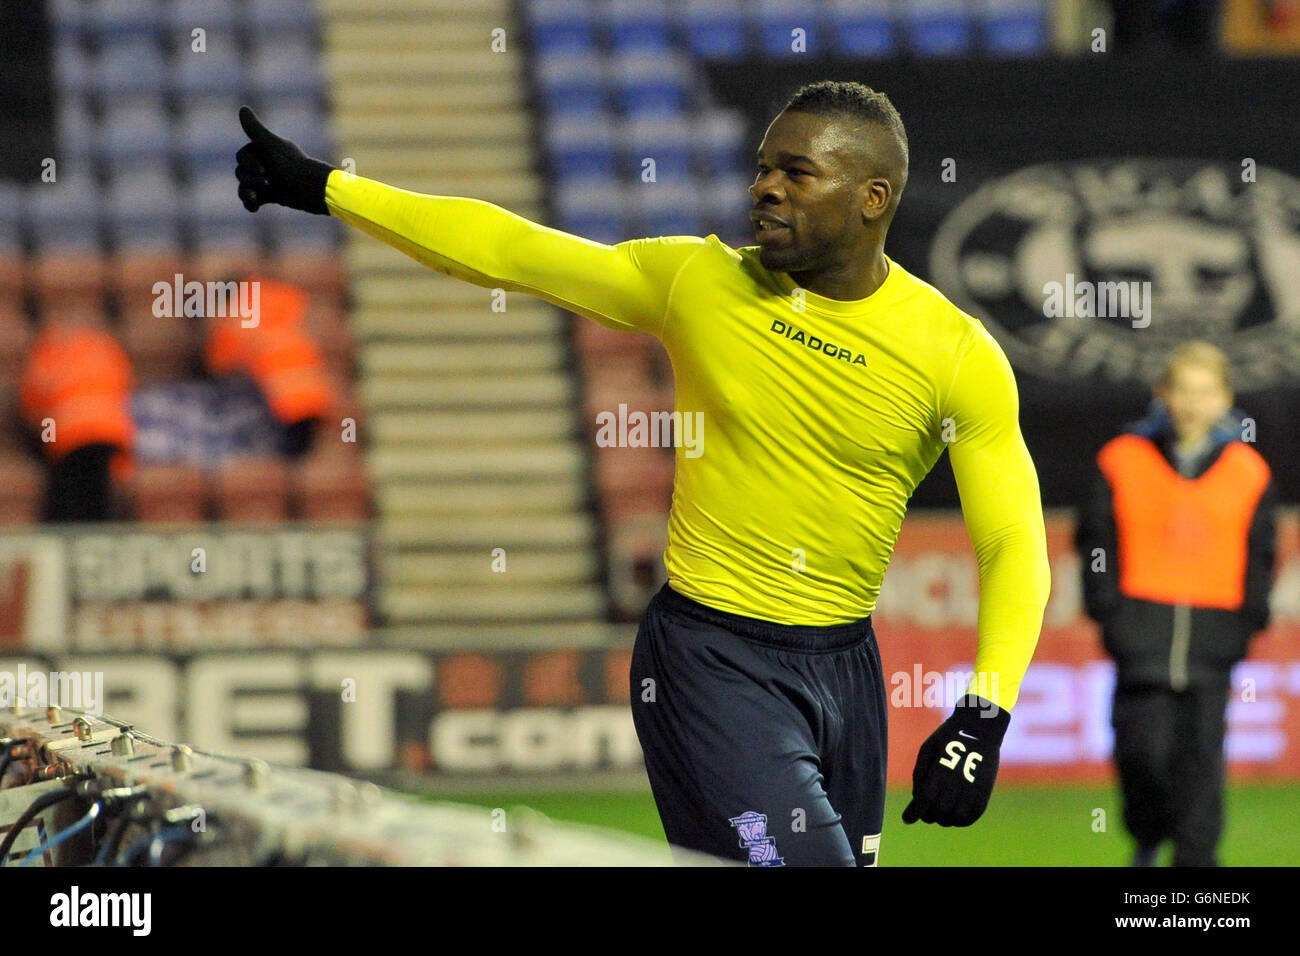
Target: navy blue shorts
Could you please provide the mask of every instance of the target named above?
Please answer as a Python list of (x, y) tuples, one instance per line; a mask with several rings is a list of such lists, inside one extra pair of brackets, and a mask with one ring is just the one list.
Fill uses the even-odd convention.
[(669, 844), (757, 865), (876, 865), (884, 812), (887, 745), (887, 696), (871, 619), (826, 627), (782, 625), (711, 609), (664, 586), (650, 602), (639, 625), (630, 671), (632, 712), (652, 790)]

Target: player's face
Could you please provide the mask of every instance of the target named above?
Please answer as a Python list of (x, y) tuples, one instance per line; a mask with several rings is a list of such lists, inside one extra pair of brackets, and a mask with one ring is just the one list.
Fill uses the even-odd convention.
[(1197, 365), (1185, 364), (1175, 368), (1168, 386), (1162, 394), (1179, 438), (1185, 440), (1196, 440), (1208, 433), (1214, 425), (1231, 407), (1232, 396), (1213, 369)]
[(860, 211), (861, 139), (836, 118), (796, 112), (783, 112), (772, 122), (758, 151), (755, 183), (750, 187), (756, 240), (761, 247), (760, 260), (769, 271), (798, 272), (831, 268), (853, 258), (865, 237)]

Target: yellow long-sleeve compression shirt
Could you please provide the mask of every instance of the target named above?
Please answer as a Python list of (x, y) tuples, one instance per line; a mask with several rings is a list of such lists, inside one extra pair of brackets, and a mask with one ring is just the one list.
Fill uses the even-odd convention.
[(733, 249), (713, 235), (639, 238), (608, 246), (541, 225), (480, 199), (414, 193), (336, 170), (328, 178), (326, 200), (329, 212), (440, 272), (482, 287), (529, 293), (616, 330), (647, 332), (661, 340), (672, 362), (679, 414), (703, 413), (693, 450), (678, 446), (665, 561), (671, 588), (716, 609), (786, 624), (823, 625), (854, 621), (872, 613), (911, 493), (947, 448), (979, 569), (978, 645), (970, 690), (1011, 709), (1037, 642), (1050, 583), (1038, 477), (1019, 430), (1017, 385), (1003, 351), (981, 324), (890, 259), (887, 279), (870, 297), (856, 301), (834, 300), (799, 288), (789, 274), (764, 269), (756, 246)]

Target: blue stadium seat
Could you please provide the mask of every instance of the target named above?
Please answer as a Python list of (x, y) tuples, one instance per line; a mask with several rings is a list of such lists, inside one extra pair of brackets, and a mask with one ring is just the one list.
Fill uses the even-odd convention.
[[(211, 0), (171, 0), (163, 6), (162, 18), (172, 43), (189, 42), (192, 38), (192, 31), (198, 27), (207, 31), (209, 38), (215, 34), (232, 34), (239, 25), (238, 11), (239, 5), (228, 2), (215, 2)], [(300, 2), (297, 6), (310, 6)]]
[(748, 143), (748, 129), (743, 113), (730, 109), (706, 109), (691, 117), (695, 153), (703, 170), (710, 176), (751, 169), (753, 148)]
[(262, 34), (279, 34), (311, 39), (315, 37), (319, 27), (316, 4), (307, 0), (245, 0), (242, 9), (242, 19), (245, 30)]
[(89, 29), (90, 7), (84, 0), (46, 0), (47, 15), (53, 37), (59, 40), (79, 40), (85, 37)]
[(906, 13), (909, 45), (912, 51), (920, 56), (935, 57), (945, 57), (965, 55), (971, 52), (973, 44), (973, 28), (972, 15), (964, 0), (914, 0), (907, 7)]
[(154, 0), (91, 0), (87, 4), (85, 22), (89, 32), (104, 41), (127, 36), (140, 36), (157, 40), (161, 37), (163, 6)]
[(153, 39), (143, 36), (128, 36), (102, 44), (94, 61), (92, 85), (96, 94), (103, 98), (110, 98), (141, 94), (161, 96), (163, 90), (164, 70), (164, 59), (161, 48)]
[(688, 106), (692, 75), (691, 65), (672, 54), (643, 52), (619, 58), (614, 62), (611, 77), (618, 104), (625, 114), (632, 116), (642, 113), (684, 113)]
[(262, 103), (283, 97), (297, 97), (319, 96), (323, 88), (323, 83), (318, 54), (312, 42), (306, 38), (297, 38), (291, 42), (281, 41), (263, 43), (254, 51), (247, 65), (247, 82), (250, 93)]
[(983, 46), (987, 52), (1000, 56), (1039, 56), (1049, 52), (1048, 12), (1042, 0), (984, 0), (981, 27)]
[[(776, 59), (800, 56), (817, 56), (826, 53), (825, 32), (821, 22), (821, 6), (801, 0), (758, 0), (757, 4), (751, 7), (759, 36), (761, 50), (765, 56)], [(795, 50), (796, 38), (801, 40), (803, 53)], [(797, 38), (795, 30), (803, 31)]]
[(755, 243), (748, 216), (753, 204), (748, 188), (753, 182), (753, 176), (739, 173), (729, 173), (704, 180), (701, 187), (701, 212), (710, 224), (710, 228), (726, 241), (728, 237), (736, 237), (742, 240), (741, 245), (751, 245)]
[(691, 54), (708, 59), (725, 60), (741, 59), (749, 50), (749, 38), (745, 19), (737, 15), (735, 3), (731, 0), (684, 0), (684, 8), (680, 15), (680, 26)]
[(647, 183), (638, 182), (629, 188), (632, 209), (631, 234), (646, 236), (701, 235), (703, 228), (699, 187), (694, 180), (689, 178), (682, 181)]
[(91, 177), (83, 175), (59, 177), (55, 183), (30, 183), (26, 191), (26, 220), (33, 245), (39, 250), (98, 249), (102, 207), (102, 194), (97, 184)]
[(206, 174), (189, 189), (186, 204), (195, 249), (208, 250), (236, 246), (256, 249), (256, 218), (247, 212), (238, 199), (236, 187), (230, 174), (214, 173)]
[(208, 171), (218, 169), (233, 169), (235, 145), (241, 141), (237, 117), (240, 100), (210, 97), (187, 103), (176, 126), (174, 147), (179, 165), (189, 179), (198, 178)]
[(528, 20), (530, 33), (536, 51), (548, 54), (581, 52), (594, 53), (598, 52), (590, 3), (585, 0), (533, 0), (523, 7)]
[(642, 113), (628, 119), (621, 128), (621, 147), (627, 159), (627, 167), (636, 174), (636, 181), (640, 182), (644, 160), (651, 157), (654, 161), (657, 182), (681, 182), (689, 179), (692, 171), (692, 130), (687, 116), (683, 114), (658, 114)]
[(56, 160), (60, 171), (78, 171), (88, 175), (93, 171), (92, 167), (97, 155), (96, 145), (98, 141), (97, 129), (86, 101), (78, 97), (61, 96), (56, 107)]
[(534, 58), (536, 83), (547, 115), (555, 115), (559, 113), (600, 113), (607, 109), (606, 79), (607, 67), (603, 58), (596, 54), (539, 54)]
[(53, 71), (59, 93), (63, 96), (84, 96), (92, 90), (93, 60), (79, 41), (68, 37), (62, 37), (54, 43), (52, 56), (53, 60)]
[(545, 124), (544, 135), (547, 154), (553, 168), (559, 176), (566, 178), (614, 178), (618, 167), (615, 146), (615, 127), (607, 114), (581, 114), (574, 116), (562, 113)]
[(619, 56), (645, 51), (666, 51), (673, 47), (669, 26), (668, 6), (665, 0), (608, 0), (604, 10), (604, 20), (611, 47)]
[[(270, 216), (261, 224), (264, 228), (264, 233), (272, 247), (280, 253), (326, 253), (335, 251), (341, 244), (342, 236), (339, 220), (328, 216), (306, 216), (293, 210), (277, 208), (274, 215)], [(259, 210), (258, 217), (266, 210)]]
[(897, 51), (897, 34), (896, 21), (888, 0), (832, 0), (829, 16), (834, 48), (839, 54), (848, 58), (882, 58), (893, 56)]
[(118, 251), (171, 250), (178, 248), (180, 240), (179, 217), (181, 208), (180, 193), (171, 177), (155, 169), (139, 169), (126, 176), (109, 182), (105, 207), (105, 215), (108, 232)]
[(245, 88), (245, 71), (241, 56), (233, 37), (209, 31), (205, 50), (201, 52), (193, 50), (188, 43), (178, 45), (174, 50), (169, 80), (175, 92), (181, 96), (216, 95), (242, 96)]
[(555, 228), (599, 242), (614, 244), (630, 237), (625, 225), (623, 190), (616, 181), (604, 179), (565, 179), (552, 191), (552, 202), (556, 220)]
[(142, 157), (154, 159), (161, 153), (171, 153), (172, 131), (165, 111), (160, 102), (144, 99), (113, 100), (105, 104), (99, 130), (99, 147), (102, 159), (108, 164), (131, 163)]

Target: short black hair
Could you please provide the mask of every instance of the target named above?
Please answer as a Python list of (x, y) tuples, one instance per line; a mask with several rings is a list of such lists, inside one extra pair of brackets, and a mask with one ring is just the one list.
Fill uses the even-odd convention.
[(907, 134), (899, 112), (886, 94), (858, 82), (824, 80), (804, 85), (797, 90), (782, 110), (832, 117), (846, 117), (861, 123), (873, 124), (888, 130), (898, 142), (901, 182), (894, 184), (900, 194), (907, 180), (909, 153)]
[(824, 80), (801, 86), (782, 110), (810, 113), (825, 116), (843, 115), (852, 117), (862, 122), (870, 122), (887, 128), (897, 136), (906, 156), (908, 143), (905, 128), (900, 115), (887, 95), (858, 82)]

